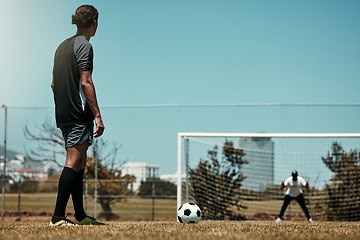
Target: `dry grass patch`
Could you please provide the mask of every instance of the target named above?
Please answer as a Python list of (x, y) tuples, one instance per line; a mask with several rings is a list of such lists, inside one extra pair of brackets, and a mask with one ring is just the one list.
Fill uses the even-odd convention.
[(360, 237), (360, 223), (349, 222), (322, 222), (310, 224), (306, 222), (284, 222), (277, 224), (272, 221), (202, 221), (198, 224), (190, 224), (186, 225), (175, 222), (114, 222), (104, 226), (82, 226), (63, 228), (50, 228), (47, 223), (0, 223), (0, 239), (15, 240), (15, 239), (28, 240), (55, 239), (59, 240), (66, 239), (95, 239), (108, 240), (129, 239), (133, 240), (137, 239), (146, 240), (173, 240), (196, 239), (207, 240), (220, 239), (224, 240), (231, 239), (265, 239), (276, 240), (303, 239), (309, 240), (313, 239), (326, 240), (338, 239), (345, 240), (358, 240)]

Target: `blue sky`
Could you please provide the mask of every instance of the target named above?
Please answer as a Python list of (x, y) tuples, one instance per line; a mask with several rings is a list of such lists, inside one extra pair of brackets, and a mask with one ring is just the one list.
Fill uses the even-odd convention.
[(355, 0), (336, 1), (326, 0), (311, 1), (265, 0), (246, 1), (194, 0), (176, 1), (172, 0), (96, 1), (0, 0), (1, 21), (0, 58), (1, 73), (0, 104), (11, 106), (53, 106), (53, 100), (50, 85), (54, 51), (61, 42), (75, 33), (76, 27), (71, 24), (71, 15), (79, 5), (86, 3), (94, 5), (100, 12), (98, 33), (91, 40), (95, 53), (93, 76), (100, 105), (197, 104), (284, 103), (359, 103), (360, 71), (360, 2)]
[(131, 161), (161, 163), (161, 173), (174, 173), (176, 169), (176, 133), (180, 131), (237, 132), (359, 132), (358, 122), (359, 108), (349, 112), (345, 109), (328, 113), (326, 108), (318, 111), (282, 108), (272, 115), (272, 108), (256, 107), (257, 111), (240, 107), (218, 110), (216, 118), (210, 108), (115, 108), (108, 106), (122, 106), (188, 104), (359, 104), (360, 74), (360, 1), (354, 0), (334, 1), (330, 0), (304, 1), (276, 0), (222, 0), (119, 0), (115, 1), (33, 0), (0, 0), (0, 20), (1, 26), (0, 49), (0, 105), (27, 107), (44, 106), (50, 109), (30, 110), (14, 109), (9, 115), (14, 117), (9, 121), (9, 147), (18, 147), (23, 140), (22, 128), (26, 124), (40, 123), (46, 118), (53, 120), (53, 97), (50, 87), (54, 52), (62, 41), (75, 34), (76, 28), (71, 22), (71, 16), (81, 4), (93, 4), (100, 12), (98, 33), (90, 40), (95, 51), (93, 77), (106, 128), (103, 139), (116, 141), (123, 146), (118, 157)]

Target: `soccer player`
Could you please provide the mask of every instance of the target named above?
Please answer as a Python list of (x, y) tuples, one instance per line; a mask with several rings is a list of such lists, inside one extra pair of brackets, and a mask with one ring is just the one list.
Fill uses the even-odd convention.
[[(75, 224), (84, 225), (99, 225), (104, 224), (91, 217), (87, 216), (83, 207), (83, 178), (88, 147), (92, 144), (93, 138), (100, 137), (104, 131), (104, 126), (98, 105), (94, 85), (92, 80), (93, 60), (93, 49), (88, 40), (95, 35), (98, 25), (98, 13), (97, 9), (89, 5), (82, 5), (76, 9), (75, 13), (72, 17), (72, 24), (76, 24), (77, 28), (77, 33), (60, 44), (55, 53), (53, 71), (53, 77), (51, 86), (54, 94), (55, 109), (56, 121), (57, 127), (61, 129), (65, 142), (65, 146), (67, 153), (66, 158), (66, 162), (60, 177), (58, 187), (58, 192), (54, 214), (50, 222), (50, 226), (74, 226)], [(66, 218), (65, 213), (66, 208), (70, 195), (72, 196), (73, 204), (75, 212), (75, 218), (74, 222)], [(94, 119), (96, 125), (96, 129), (94, 133), (94, 129)]]
[(299, 204), (304, 212), (307, 218), (310, 223), (312, 222), (310, 215), (306, 206), (304, 197), (300, 186), (304, 186), (305, 188), (309, 188), (308, 184), (302, 177), (298, 176), (298, 172), (295, 170), (293, 171), (292, 172), (291, 177), (287, 178), (281, 185), (281, 189), (283, 189), (287, 186), (287, 190), (284, 197), (284, 201), (279, 215), (276, 221), (277, 222), (281, 222), (281, 219), (284, 214), (285, 211), (290, 202), (295, 199)]

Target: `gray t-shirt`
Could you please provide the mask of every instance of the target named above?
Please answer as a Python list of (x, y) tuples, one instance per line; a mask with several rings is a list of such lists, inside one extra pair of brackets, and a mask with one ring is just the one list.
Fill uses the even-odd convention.
[(80, 71), (88, 71), (92, 72), (93, 68), (93, 50), (91, 44), (81, 35), (76, 35), (67, 39), (60, 44), (55, 53), (53, 70), (54, 84), (54, 91), (55, 111), (57, 127), (61, 128), (72, 125), (75, 123), (82, 123), (93, 120), (94, 118), (93, 114), (84, 96), (81, 85)]

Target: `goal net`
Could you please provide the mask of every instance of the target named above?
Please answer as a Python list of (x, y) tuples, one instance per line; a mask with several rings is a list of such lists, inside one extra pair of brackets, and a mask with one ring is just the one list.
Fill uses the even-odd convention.
[[(308, 182), (310, 188), (302, 188), (307, 207), (312, 218), (317, 220), (360, 221), (360, 166), (359, 162), (360, 138), (360, 133), (320, 133), (302, 134), (282, 133), (278, 134), (264, 133), (178, 133), (178, 178), (177, 205), (191, 201), (197, 203), (202, 210), (203, 218), (220, 220), (255, 219), (271, 220), (277, 217), (282, 206), (285, 190), (280, 189), (281, 184), (286, 178), (290, 177), (293, 170), (297, 170), (298, 174)], [(299, 220), (306, 219), (302, 209), (296, 201), (292, 201), (288, 207), (284, 216), (285, 219)]]

